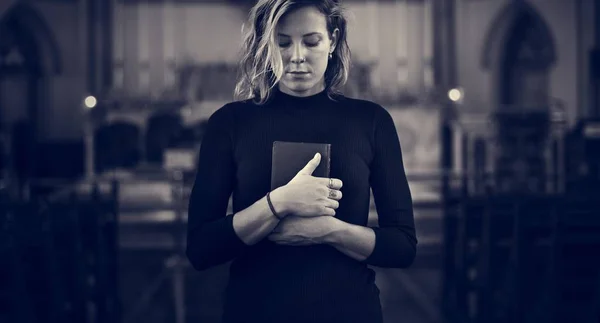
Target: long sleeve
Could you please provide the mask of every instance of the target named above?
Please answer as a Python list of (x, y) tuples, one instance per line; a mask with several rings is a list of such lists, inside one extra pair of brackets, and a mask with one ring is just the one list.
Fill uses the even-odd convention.
[(416, 237), (411, 193), (409, 187), (404, 168), (400, 143), (393, 120), (389, 112), (382, 107), (377, 108), (374, 124), (373, 137), (374, 156), (371, 165), (370, 182), (378, 216), (379, 227), (373, 227), (376, 237), (376, 241), (373, 253), (364, 261), (368, 264), (381, 267), (396, 268), (409, 267), (415, 259), (417, 241)]
[(228, 202), (233, 188), (235, 177), (235, 168), (231, 136), (232, 124), (231, 111), (226, 106), (216, 111), (209, 119), (199, 153), (197, 174), (190, 198), (188, 212), (187, 246), (186, 255), (195, 269), (202, 270), (221, 264), (233, 259), (243, 251), (246, 246), (233, 229), (233, 215), (226, 216)]

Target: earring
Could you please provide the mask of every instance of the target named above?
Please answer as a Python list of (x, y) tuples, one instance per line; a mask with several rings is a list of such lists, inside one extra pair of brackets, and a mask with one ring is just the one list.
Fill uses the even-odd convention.
[(329, 59), (332, 59), (332, 52), (330, 52), (329, 55)]

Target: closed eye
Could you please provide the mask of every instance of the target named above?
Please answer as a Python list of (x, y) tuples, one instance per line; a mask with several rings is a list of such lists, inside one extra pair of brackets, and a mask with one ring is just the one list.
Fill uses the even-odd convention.
[[(318, 41), (314, 42), (305, 42), (305, 45), (308, 47), (315, 47), (319, 46), (320, 42), (321, 41)], [(282, 48), (286, 48), (290, 46), (292, 44), (288, 42), (281, 42), (277, 45)]]
[[(315, 47), (319, 46), (323, 38), (321, 34), (319, 33), (308, 33), (303, 36), (303, 43), (308, 47)], [(284, 48), (288, 48), (291, 44), (291, 37), (287, 35), (279, 33), (278, 35), (279, 41), (279, 47)]]

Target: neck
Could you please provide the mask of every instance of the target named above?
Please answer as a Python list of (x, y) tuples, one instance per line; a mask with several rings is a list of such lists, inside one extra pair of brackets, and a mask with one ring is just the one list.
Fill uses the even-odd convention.
[(321, 91), (310, 95), (300, 96), (289, 94), (283, 91), (278, 87), (274, 88), (273, 96), (274, 102), (279, 103), (276, 105), (283, 104), (283, 106), (305, 108), (315, 107), (325, 103), (329, 101), (328, 93), (324, 89)]

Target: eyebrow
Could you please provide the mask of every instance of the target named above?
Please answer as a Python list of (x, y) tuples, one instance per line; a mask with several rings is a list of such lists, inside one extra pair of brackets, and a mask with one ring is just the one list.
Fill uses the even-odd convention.
[[(320, 35), (323, 35), (319, 32), (309, 32), (311, 33), (304, 34), (303, 37), (311, 36), (316, 35), (322, 36)], [(292, 36), (286, 34), (280, 33), (278, 33), (279, 36), (283, 36), (290, 37)]]

